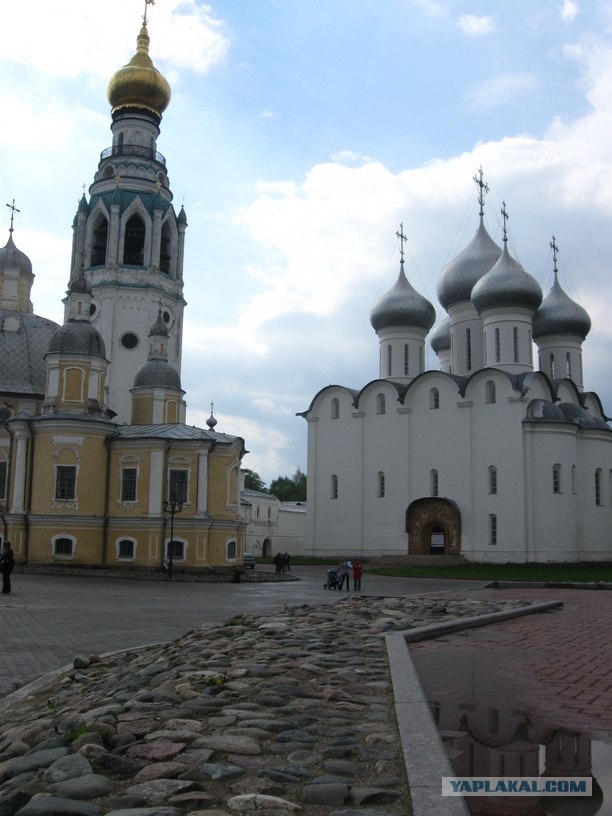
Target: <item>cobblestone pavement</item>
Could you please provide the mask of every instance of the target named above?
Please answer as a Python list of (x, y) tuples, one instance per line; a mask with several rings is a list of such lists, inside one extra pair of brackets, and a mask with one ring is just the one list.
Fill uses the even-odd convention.
[[(330, 603), (338, 600), (338, 592), (323, 589), (326, 567), (299, 567), (299, 581), (229, 584), (140, 581), (112, 578), (88, 578), (68, 576), (47, 576), (13, 573), (13, 593), (0, 596), (0, 612), (2, 623), (2, 648), (0, 654), (0, 697), (46, 672), (70, 663), (76, 652), (101, 653), (153, 643), (169, 641), (204, 623), (224, 620), (239, 612), (271, 612), (304, 602)], [(466, 587), (463, 581), (418, 580), (366, 575), (363, 582), (364, 593), (382, 596), (414, 595)], [(483, 582), (472, 582), (467, 586), (478, 586)]]
[(98, 660), (77, 654), (73, 670), (3, 707), (0, 723), (0, 812), (5, 816), (179, 816), (223, 816), (257, 811), (262, 816), (290, 816), (297, 812), (315, 816), (409, 816), (412, 812), (395, 712), (384, 634), (524, 606), (511, 598), (412, 597), (376, 598), (335, 593), (335, 603), (293, 606), (268, 616), (238, 614), (222, 623), (205, 624), (169, 644)]

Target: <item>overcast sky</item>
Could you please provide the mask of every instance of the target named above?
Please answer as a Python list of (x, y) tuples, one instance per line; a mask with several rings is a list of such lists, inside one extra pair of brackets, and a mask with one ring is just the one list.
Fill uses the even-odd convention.
[[(220, 431), (244, 436), (249, 453), (244, 463), (268, 481), (306, 467), (306, 422), (298, 416), (321, 388), (333, 382), (358, 389), (378, 376), (378, 340), (369, 323), (370, 306), (395, 282), (400, 264), (396, 234), (401, 221), (408, 238), (406, 271), (413, 285), (437, 306), (436, 287), (441, 268), (470, 240), (478, 225), (475, 176), (481, 165), (490, 188), (484, 219), (493, 238), (501, 242), (500, 207), (506, 201), (511, 252), (546, 290), (552, 285), (551, 236), (557, 236), (561, 285), (590, 312), (594, 326), (584, 346), (585, 388), (598, 392), (612, 415), (612, 297), (612, 4), (606, 0), (223, 0), (158, 0), (148, 11), (152, 61), (171, 83), (173, 96), (162, 123), (158, 149), (166, 156), (176, 209), (184, 202), (188, 220), (185, 268), (186, 308), (182, 375), (190, 423), (204, 426), (212, 400)], [(36, 277), (32, 295), (36, 312), (61, 322), (71, 252), (71, 223), (84, 185), (90, 186), (101, 151), (111, 143), (107, 80), (133, 55), (145, 1), (22, 0), (5, 5), (0, 43), (0, 181), (4, 203), (16, 199), (15, 242), (32, 260)], [(7, 239), (11, 211), (3, 206), (0, 228)], [(428, 350), (428, 367), (438, 367), (435, 355)]]

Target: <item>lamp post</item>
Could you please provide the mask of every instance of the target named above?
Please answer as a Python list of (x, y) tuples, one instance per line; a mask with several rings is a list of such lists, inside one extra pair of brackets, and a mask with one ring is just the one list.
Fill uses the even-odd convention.
[(173, 574), (173, 561), (174, 541), (173, 537), (174, 525), (174, 515), (182, 511), (183, 502), (178, 500), (175, 494), (172, 494), (169, 499), (163, 501), (163, 509), (164, 513), (170, 513), (171, 520), (170, 531), (170, 540), (168, 546), (168, 580), (172, 580)]

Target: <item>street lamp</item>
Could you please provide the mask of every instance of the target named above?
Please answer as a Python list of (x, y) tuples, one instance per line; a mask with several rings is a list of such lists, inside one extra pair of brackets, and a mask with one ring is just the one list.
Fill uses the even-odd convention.
[(173, 537), (174, 525), (174, 515), (182, 511), (183, 502), (178, 500), (175, 494), (172, 494), (169, 499), (163, 501), (163, 509), (164, 513), (170, 513), (171, 520), (170, 533), (170, 540), (168, 546), (168, 580), (172, 580), (173, 574), (173, 561), (174, 541)]

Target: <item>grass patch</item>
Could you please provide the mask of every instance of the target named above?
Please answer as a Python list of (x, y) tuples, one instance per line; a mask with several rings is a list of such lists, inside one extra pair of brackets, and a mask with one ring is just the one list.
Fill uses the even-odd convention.
[(602, 563), (550, 564), (474, 564), (456, 565), (376, 567), (367, 568), (367, 572), (375, 574), (402, 577), (417, 577), (448, 578), (472, 580), (501, 581), (566, 582), (612, 582), (612, 561)]

